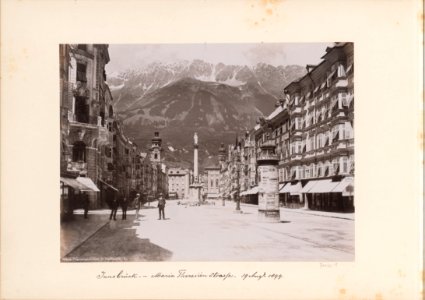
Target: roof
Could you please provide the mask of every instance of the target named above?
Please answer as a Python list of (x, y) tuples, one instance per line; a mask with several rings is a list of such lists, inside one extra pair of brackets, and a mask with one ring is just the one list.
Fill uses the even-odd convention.
[(218, 157), (214, 156), (208, 156), (204, 161), (203, 166), (204, 164), (204, 169), (219, 169), (220, 163), (219, 165)]

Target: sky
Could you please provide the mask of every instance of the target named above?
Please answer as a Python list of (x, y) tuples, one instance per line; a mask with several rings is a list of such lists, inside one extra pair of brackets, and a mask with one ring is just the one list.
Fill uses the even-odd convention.
[(141, 68), (154, 62), (171, 63), (183, 60), (190, 60), (198, 59), (215, 64), (221, 62), (228, 65), (246, 65), (251, 66), (261, 62), (270, 64), (275, 66), (282, 65), (290, 65), (295, 64), (303, 66), (307, 64), (316, 64), (320, 62), (327, 46), (332, 46), (333, 43), (261, 43), (239, 44), (203, 44), (140, 44), (128, 45), (109, 44), (109, 52), (111, 60), (106, 66), (107, 74), (118, 73), (131, 69), (136, 69)]

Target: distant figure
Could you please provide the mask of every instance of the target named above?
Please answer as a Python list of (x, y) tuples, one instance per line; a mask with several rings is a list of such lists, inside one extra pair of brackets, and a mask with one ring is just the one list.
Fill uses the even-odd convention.
[(133, 204), (136, 210), (136, 219), (140, 218), (139, 217), (140, 204), (140, 194), (138, 193), (135, 198), (133, 202)]
[(86, 219), (88, 218), (89, 202), (89, 198), (87, 194), (85, 192), (82, 196), (83, 198), (83, 202), (84, 214), (84, 218)]
[(116, 219), (116, 215), (118, 208), (119, 205), (117, 200), (115, 196), (111, 199), (111, 201), (110, 205), (111, 209), (110, 220), (112, 220), (112, 217), (115, 221)]
[(159, 210), (159, 220), (161, 220), (161, 217), (162, 215), (162, 219), (166, 220), (165, 219), (165, 206), (166, 202), (162, 194), (159, 194), (158, 206)]
[(126, 216), (128, 205), (128, 201), (126, 197), (124, 195), (122, 198), (121, 196), (121, 200), (120, 202), (122, 203), (120, 203), (122, 210), (122, 220), (126, 220)]

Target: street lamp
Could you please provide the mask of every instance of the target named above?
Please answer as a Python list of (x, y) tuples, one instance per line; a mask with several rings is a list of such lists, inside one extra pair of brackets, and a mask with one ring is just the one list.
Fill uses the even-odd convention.
[(236, 212), (241, 212), (240, 205), (240, 161), (241, 163), (240, 157), (240, 153), (237, 153), (236, 159), (237, 183), (237, 189), (235, 194), (236, 198)]

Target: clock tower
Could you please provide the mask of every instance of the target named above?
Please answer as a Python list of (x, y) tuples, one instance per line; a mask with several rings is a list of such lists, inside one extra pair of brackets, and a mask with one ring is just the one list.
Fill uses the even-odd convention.
[(154, 135), (153, 139), (152, 137), (152, 142), (150, 150), (150, 160), (154, 163), (160, 163), (162, 159), (162, 157), (161, 156), (163, 151), (162, 146), (162, 140), (159, 136), (159, 132), (155, 132)]

